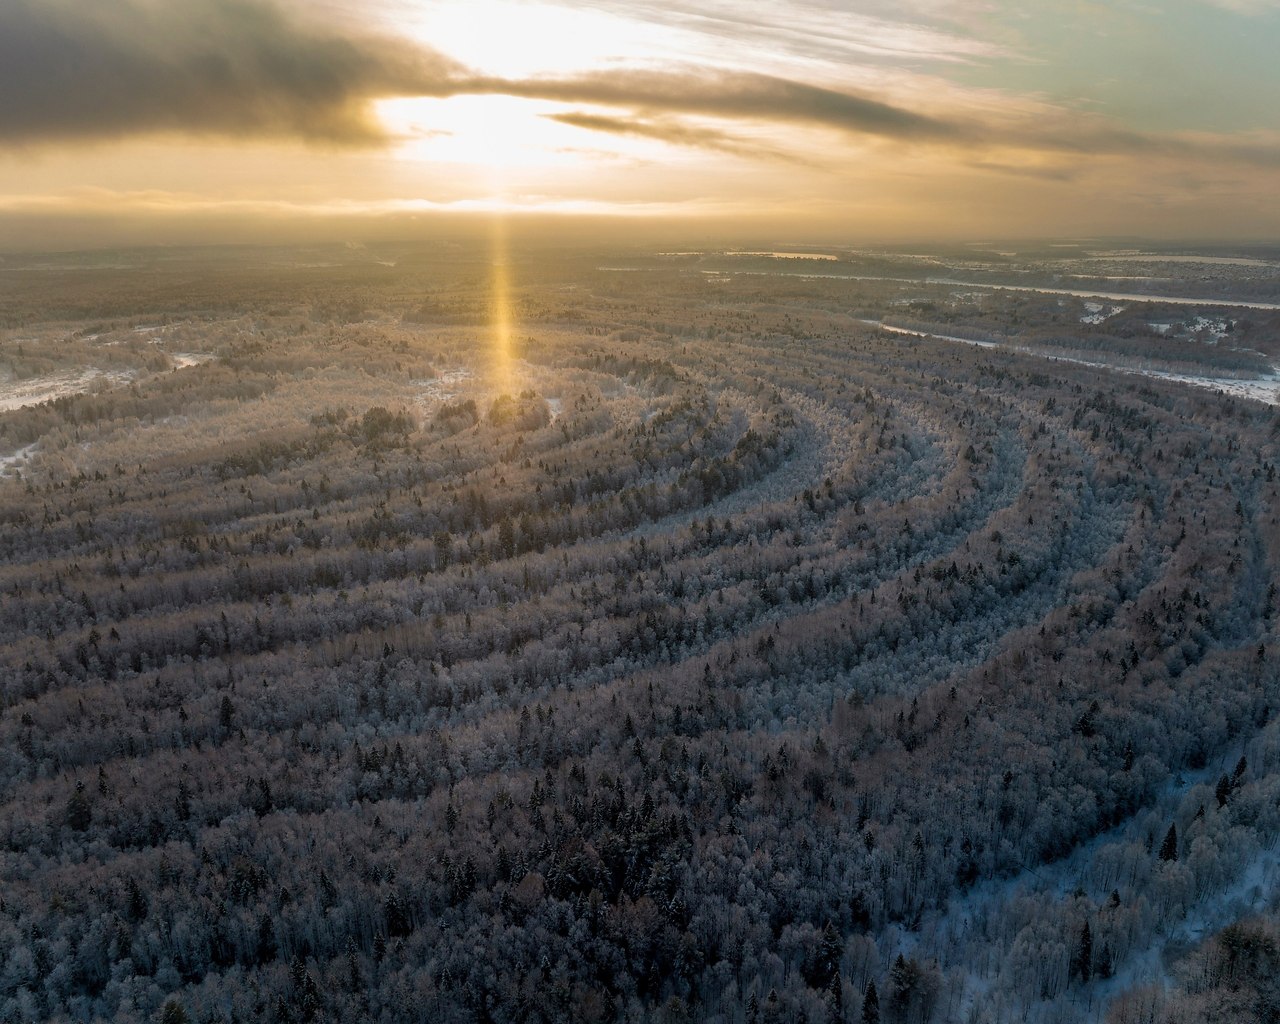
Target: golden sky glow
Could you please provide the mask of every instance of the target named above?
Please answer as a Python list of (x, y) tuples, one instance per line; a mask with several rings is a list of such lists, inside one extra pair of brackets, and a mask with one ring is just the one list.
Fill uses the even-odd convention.
[(0, 249), (48, 244), (315, 237), (422, 235), (437, 214), (612, 215), (698, 231), (858, 240), (1071, 234), (1274, 238), (1280, 234), (1280, 71), (1280, 4), (1269, 0), (1180, 0), (1167, 3), (987, 0), (647, 2), (643, 0), (372, 0), (353, 9), (334, 0), (137, 0), (90, 6), (66, 0), (5, 0), (0, 15)]

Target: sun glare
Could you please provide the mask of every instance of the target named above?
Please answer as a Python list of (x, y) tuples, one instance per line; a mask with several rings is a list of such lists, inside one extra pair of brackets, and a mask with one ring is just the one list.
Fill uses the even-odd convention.
[(399, 25), (423, 42), (447, 54), (473, 70), (492, 75), (515, 77), (580, 70), (621, 58), (648, 58), (669, 50), (669, 41), (660, 26), (589, 9), (513, 0), (448, 0), (444, 2), (419, 4)]
[(552, 168), (572, 165), (576, 159), (572, 146), (581, 144), (581, 134), (543, 115), (564, 109), (556, 104), (501, 96), (465, 96), (446, 99), (400, 98), (381, 102), (376, 110), (383, 123), (402, 140), (396, 152), (399, 159), (458, 164), (500, 172), (512, 168)]
[(455, 175), (455, 183), (499, 206), (517, 205), (516, 196), (561, 194), (569, 181), (580, 187), (586, 182), (600, 183), (624, 167), (673, 168), (703, 159), (704, 154), (654, 139), (594, 131), (555, 120), (552, 115), (574, 112), (593, 112), (593, 108), (501, 96), (462, 96), (445, 99), (396, 98), (379, 103), (376, 111), (384, 126), (400, 140), (394, 155), (402, 166), (420, 166), (432, 177)]
[(504, 214), (496, 214), (492, 222), (491, 263), (491, 342), (490, 361), (491, 385), (495, 396), (516, 393), (515, 369), (512, 352), (513, 322), (508, 241)]

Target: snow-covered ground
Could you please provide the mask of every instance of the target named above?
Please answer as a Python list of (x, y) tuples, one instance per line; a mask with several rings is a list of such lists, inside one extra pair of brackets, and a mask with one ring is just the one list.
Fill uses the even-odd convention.
[(1002, 347), (997, 343), (992, 341), (969, 339), (920, 331), (889, 325), (880, 321), (870, 320), (863, 320), (862, 322), (879, 328), (892, 333), (925, 338), (933, 338), (986, 348), (995, 348)]
[(759, 251), (744, 251), (740, 252), (725, 253), (726, 255), (747, 256), (762, 256), (783, 259), (806, 259), (832, 261), (836, 261), (840, 258), (835, 255), (823, 253), (799, 252)]
[(1195, 264), (1268, 268), (1276, 268), (1277, 264), (1259, 259), (1236, 257), (1223, 257), (1192, 255), (1165, 255), (1132, 251), (1121, 251), (1110, 253), (1094, 253), (1082, 258), (1095, 260), (1182, 264)]
[[(983, 290), (1070, 296), (1087, 299), (1101, 299), (1127, 303), (1157, 303), (1163, 305), (1181, 305), (1270, 310), (1280, 310), (1280, 302), (1268, 302), (1252, 300), (1145, 294), (1055, 287), (967, 281), (946, 277), (909, 278), (883, 275), (849, 274), (821, 274), (775, 270), (736, 271), (725, 271), (742, 276), (778, 276), (814, 279), (868, 281), (917, 285), (936, 285)], [(647, 270), (649, 268), (601, 265), (595, 269), (604, 272)], [(1153, 280), (1149, 278), (1133, 278), (1137, 280)]]
[(925, 337), (988, 348), (1003, 348), (1051, 360), (1071, 363), (1176, 382), (1220, 392), (1231, 397), (1253, 399), (1272, 405), (1280, 405), (1280, 373), (1275, 372), (1254, 378), (1223, 378), (1186, 374), (1150, 369), (1120, 366), (1102, 361), (1057, 355), (1040, 351), (1004, 345), (989, 341), (981, 341), (899, 328), (870, 319), (863, 322), (890, 332), (918, 337)]
[[(1080, 893), (1101, 906), (1115, 881), (1103, 865), (1123, 846), (1140, 843), (1152, 817), (1162, 823), (1174, 820), (1193, 789), (1212, 786), (1214, 779), (1230, 771), (1241, 751), (1237, 748), (1215, 760), (1215, 764), (1200, 771), (1175, 774), (1166, 782), (1149, 811), (1080, 845), (1070, 856), (1007, 878), (983, 881), (952, 900), (940, 916), (925, 921), (919, 932), (892, 932), (893, 950), (929, 957), (947, 953), (965, 980), (959, 1019), (1023, 1020), (1044, 1018), (1006, 1010), (991, 1017), (978, 1016), (993, 1009), (986, 997), (1001, 988), (1001, 974), (1017, 938), (1000, 938), (988, 928), (1016, 905), (1041, 902), (1045, 914), (1053, 914)], [(1108, 980), (1096, 979), (1091, 988), (1080, 993), (1083, 1000), (1073, 1021), (1103, 1022), (1110, 1000), (1134, 986), (1169, 980), (1166, 950), (1192, 946), (1232, 922), (1262, 908), (1280, 877), (1280, 855), (1275, 836), (1258, 834), (1258, 848), (1236, 869), (1224, 866), (1221, 884), (1200, 889), (1177, 920), (1156, 928), (1115, 965), (1115, 974)], [(1154, 888), (1143, 888), (1143, 898), (1154, 898)]]
[(1187, 324), (1192, 333), (1206, 333), (1212, 337), (1215, 342), (1225, 339), (1229, 334), (1227, 321), (1220, 318), (1213, 318), (1198, 316)]
[(1123, 311), (1125, 307), (1121, 306), (1106, 306), (1102, 303), (1088, 301), (1084, 304), (1087, 313), (1079, 318), (1081, 323), (1092, 325), (1099, 325), (1111, 317)]
[(0, 455), (0, 477), (10, 476), (15, 472), (25, 468), (38, 447), (38, 443), (32, 443), (11, 454)]
[[(1273, 374), (1251, 379), (1216, 378), (1172, 373), (1162, 371), (1119, 368), (1122, 372), (1133, 373), (1188, 384), (1221, 392), (1232, 397), (1253, 399), (1272, 405), (1280, 405), (1280, 374)], [(1103, 366), (1108, 364), (1089, 364)]]
[(217, 357), (207, 353), (185, 352), (171, 352), (170, 357), (178, 369), (200, 365), (211, 361)]
[(1186, 374), (1150, 369), (1119, 366), (1104, 362), (1049, 354), (1028, 350), (1016, 349), (1027, 354), (1038, 355), (1051, 360), (1078, 364), (1186, 384), (1219, 392), (1232, 397), (1252, 399), (1271, 405), (1280, 405), (1280, 373), (1275, 372), (1254, 378), (1225, 378)]
[(135, 375), (129, 371), (104, 371), (94, 367), (23, 380), (0, 382), (0, 412), (13, 410), (67, 396), (87, 391), (96, 384), (103, 381), (108, 387), (126, 383)]
[(426, 380), (416, 380), (409, 382), (417, 391), (416, 404), (421, 408), (429, 408), (440, 402), (450, 400), (458, 395), (464, 383), (475, 375), (470, 368), (457, 368), (439, 373), (435, 378)]

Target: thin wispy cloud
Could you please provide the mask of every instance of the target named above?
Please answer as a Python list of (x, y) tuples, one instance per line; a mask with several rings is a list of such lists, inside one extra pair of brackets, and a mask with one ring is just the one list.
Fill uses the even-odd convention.
[(1258, 15), (1270, 12), (1280, 12), (1280, 0), (1208, 0), (1213, 6), (1240, 14), (1253, 15)]
[(599, 72), (564, 78), (538, 78), (523, 80), (484, 78), (452, 82), (454, 93), (490, 93), (578, 103), (590, 103), (700, 114), (728, 118), (816, 124), (864, 134), (909, 139), (953, 138), (961, 131), (957, 125), (871, 97), (748, 72), (702, 72), (691, 68), (665, 71), (631, 70)]
[(738, 137), (728, 133), (670, 118), (654, 118), (620, 117), (575, 111), (564, 113), (548, 114), (543, 116), (556, 122), (594, 132), (651, 139), (672, 145), (701, 149), (756, 160), (764, 159), (781, 161), (811, 167), (816, 163), (799, 155)]
[(847, 4), (801, 3), (757, 3), (750, 0), (658, 3), (623, 0), (591, 0), (574, 6), (602, 9), (646, 23), (664, 24), (694, 37), (706, 37), (708, 51), (731, 55), (742, 46), (819, 61), (873, 60), (951, 63), (1013, 56), (1004, 46), (954, 31), (912, 15), (909, 5), (899, 5), (895, 16), (854, 9)]

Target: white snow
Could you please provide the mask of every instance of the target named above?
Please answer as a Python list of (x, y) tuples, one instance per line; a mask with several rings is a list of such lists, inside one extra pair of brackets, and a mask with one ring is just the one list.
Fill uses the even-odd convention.
[[(997, 984), (1007, 946), (984, 932), (988, 923), (1025, 897), (1050, 899), (1047, 906), (1060, 905), (1078, 888), (1100, 903), (1108, 886), (1098, 884), (1106, 874), (1098, 869), (1107, 848), (1139, 841), (1149, 816), (1162, 822), (1174, 819), (1180, 804), (1193, 787), (1209, 785), (1218, 774), (1227, 772), (1240, 752), (1238, 748), (1201, 771), (1175, 774), (1165, 784), (1149, 811), (1083, 843), (1062, 860), (1028, 869), (1010, 878), (983, 881), (953, 899), (938, 917), (927, 920), (919, 932), (891, 932), (885, 948), (930, 955), (949, 949), (953, 967), (965, 975), (962, 1009), (974, 1013)], [(1165, 948), (1198, 941), (1255, 909), (1273, 889), (1280, 871), (1280, 854), (1274, 837), (1261, 837), (1264, 841), (1256, 854), (1232, 877), (1224, 878), (1220, 888), (1203, 891), (1179, 919), (1152, 932), (1149, 939), (1116, 964), (1112, 979), (1096, 981), (1088, 993), (1089, 1003), (1073, 1020), (1101, 1022), (1111, 998), (1137, 985), (1166, 980)], [(1046, 1020), (1033, 1014), (1019, 1019)]]
[(1116, 368), (1123, 371), (1188, 384), (1221, 392), (1232, 397), (1253, 399), (1272, 405), (1280, 405), (1280, 374), (1273, 374), (1251, 379), (1216, 378), (1172, 373), (1163, 371)]
[(1080, 317), (1080, 322), (1091, 325), (1099, 325), (1111, 317), (1123, 311), (1124, 306), (1107, 306), (1102, 303), (1088, 301), (1084, 303), (1087, 314)]
[(1274, 268), (1278, 264), (1258, 259), (1235, 257), (1223, 257), (1188, 255), (1165, 255), (1127, 251), (1111, 253), (1094, 253), (1084, 258), (1096, 260), (1121, 261), (1178, 264), (1196, 264), (1266, 268)]
[[(999, 291), (1020, 292), (1051, 295), (1063, 295), (1092, 299), (1104, 299), (1126, 303), (1158, 303), (1164, 305), (1181, 305), (1280, 310), (1280, 302), (1267, 302), (1226, 298), (1198, 298), (1186, 296), (1158, 295), (1038, 286), (974, 282), (945, 277), (927, 277), (923, 279), (878, 275), (842, 274), (835, 273), (821, 274), (776, 270), (730, 271), (740, 276), (781, 276), (805, 279), (870, 281), (916, 285), (938, 285)], [(638, 271), (647, 268), (600, 265), (596, 269), (603, 272), (616, 271)]]
[(133, 371), (105, 371), (95, 368), (90, 368), (22, 380), (0, 383), (0, 412), (15, 410), (59, 398), (84, 392), (100, 382), (110, 386), (126, 383), (134, 377)]
[(1189, 329), (1194, 333), (1206, 332), (1217, 341), (1223, 340), (1228, 336), (1227, 321), (1220, 318), (1211, 318), (1203, 316), (1198, 316), (1193, 320), (1188, 322)]
[(743, 251), (741, 252), (726, 253), (726, 255), (749, 256), (762, 256), (783, 259), (806, 259), (832, 261), (836, 261), (840, 258), (836, 255), (821, 253), (764, 251)]
[(409, 383), (418, 389), (416, 404), (421, 408), (428, 408), (440, 402), (449, 400), (457, 395), (463, 383), (473, 377), (473, 370), (466, 368), (457, 368), (439, 373), (435, 378), (427, 380), (414, 380)]
[(1002, 348), (1047, 359), (1155, 378), (1213, 390), (1231, 397), (1253, 399), (1272, 405), (1280, 405), (1280, 373), (1276, 372), (1253, 378), (1221, 378), (1177, 373), (1152, 369), (1120, 366), (1108, 362), (1057, 355), (1041, 351), (1001, 345), (995, 342), (969, 339), (917, 331), (891, 326), (871, 319), (861, 321), (890, 332), (911, 336), (932, 338), (986, 348)]
[(862, 320), (862, 322), (889, 332), (915, 337), (932, 338), (965, 344), (983, 348), (996, 348), (1001, 347), (997, 342), (983, 340), (969, 339), (908, 329), (885, 324), (881, 321), (869, 320)]
[(0, 477), (8, 476), (26, 466), (37, 449), (39, 443), (32, 443), (11, 454), (0, 456)]

